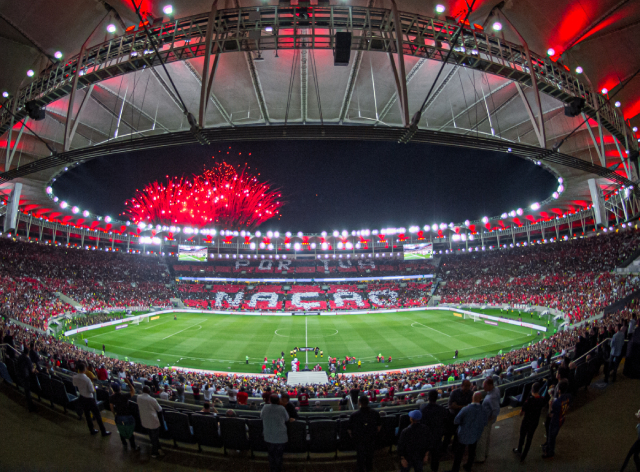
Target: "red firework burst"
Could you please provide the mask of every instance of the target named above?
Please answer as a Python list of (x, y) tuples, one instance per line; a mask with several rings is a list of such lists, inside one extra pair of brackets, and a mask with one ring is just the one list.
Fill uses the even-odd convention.
[(272, 190), (267, 183), (258, 181), (256, 177), (248, 172), (246, 165), (238, 170), (224, 162), (195, 176), (191, 182), (183, 178), (168, 179), (164, 184), (157, 181), (147, 185), (142, 191), (137, 191), (135, 197), (125, 202), (127, 208), (125, 212), (135, 223), (141, 222), (165, 225), (184, 225), (202, 227), (215, 224), (230, 229), (252, 229), (277, 215), (283, 203), (279, 200), (281, 196), (277, 190)]

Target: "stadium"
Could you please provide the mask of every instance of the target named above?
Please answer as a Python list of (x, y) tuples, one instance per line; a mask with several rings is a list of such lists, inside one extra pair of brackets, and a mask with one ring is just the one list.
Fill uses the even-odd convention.
[[(640, 468), (637, 394), (640, 375), (640, 333), (636, 322), (640, 292), (639, 89), (638, 5), (627, 0), (538, 2), (374, 0), (95, 0), (0, 3), (0, 142), (6, 155), (0, 178), (0, 376), (3, 470), (133, 469), (138, 470), (461, 470), (606, 470)], [(71, 452), (80, 446), (91, 453), (91, 463)]]

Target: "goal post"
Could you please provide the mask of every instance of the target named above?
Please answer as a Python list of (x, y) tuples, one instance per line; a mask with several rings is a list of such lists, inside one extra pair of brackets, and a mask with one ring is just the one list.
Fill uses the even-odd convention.
[(474, 313), (472, 313), (464, 312), (463, 315), (465, 320), (468, 319), (470, 319), (474, 321), (475, 322), (480, 321), (480, 318), (478, 314)]

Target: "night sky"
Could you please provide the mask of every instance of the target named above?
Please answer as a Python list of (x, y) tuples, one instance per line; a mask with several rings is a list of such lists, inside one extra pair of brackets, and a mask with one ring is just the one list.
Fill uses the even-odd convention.
[(546, 199), (557, 188), (557, 182), (552, 175), (529, 162), (506, 154), (432, 145), (369, 142), (310, 141), (268, 141), (189, 146), (131, 153), (96, 159), (71, 170), (54, 183), (54, 193), (69, 203), (98, 214), (127, 219), (120, 215), (124, 210), (124, 202), (150, 182), (176, 176), (189, 176), (222, 161), (235, 165), (247, 163), (253, 172), (259, 173), (259, 179), (269, 181), (273, 188), (279, 188), (286, 203), (282, 208), (280, 220), (271, 220), (262, 225), (261, 230), (299, 231), (312, 232), (405, 226), (455, 222), (496, 215)]

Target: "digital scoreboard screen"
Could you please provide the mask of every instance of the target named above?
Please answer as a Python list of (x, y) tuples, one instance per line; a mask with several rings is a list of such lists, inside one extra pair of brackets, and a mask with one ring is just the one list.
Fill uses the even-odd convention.
[(206, 246), (195, 246), (179, 245), (178, 249), (178, 260), (180, 261), (203, 262), (207, 260), (208, 250)]
[(417, 244), (405, 244), (403, 247), (403, 252), (404, 260), (429, 259), (433, 257), (433, 243), (419, 243)]

